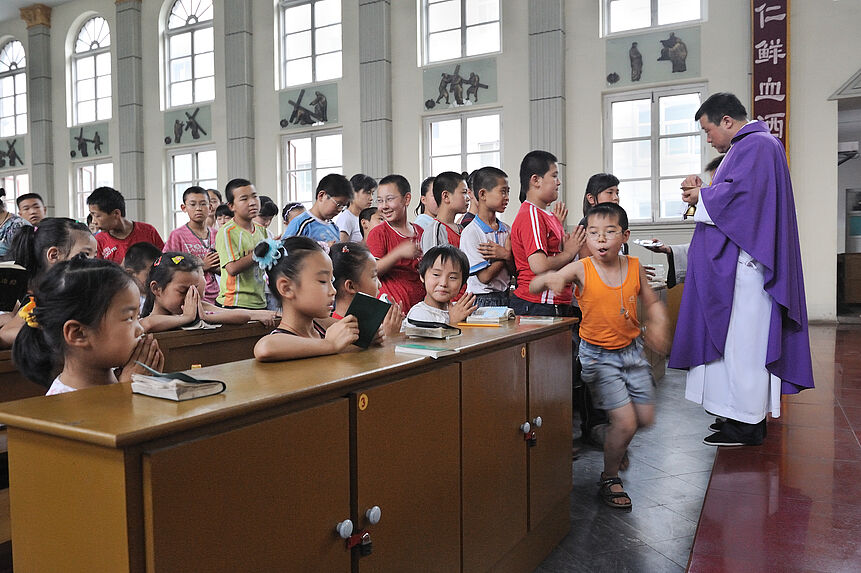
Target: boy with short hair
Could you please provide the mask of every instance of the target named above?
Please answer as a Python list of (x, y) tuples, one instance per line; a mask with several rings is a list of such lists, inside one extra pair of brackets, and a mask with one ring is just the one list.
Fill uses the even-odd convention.
[(101, 232), (95, 235), (99, 249), (97, 254), (99, 258), (121, 263), (129, 247), (135, 243), (144, 242), (151, 243), (160, 249), (164, 246), (164, 242), (158, 232), (153, 226), (143, 222), (130, 220), (125, 217), (126, 211), (124, 198), (121, 193), (110, 187), (99, 187), (92, 191), (86, 201), (90, 212), (93, 216), (93, 222), (97, 225)]
[(476, 306), (509, 306), (509, 291), (510, 271), (513, 266), (510, 244), (510, 227), (503, 222), (497, 219), (497, 214), (505, 211), (508, 203), (510, 190), (506, 173), (500, 169), (493, 167), (484, 167), (474, 172), (472, 177), (475, 195), (477, 199), (477, 213), (470, 224), (463, 228), (461, 239), (461, 248), (468, 258), (470, 266), (467, 291), (476, 295)]
[(382, 219), (379, 213), (377, 207), (369, 207), (362, 210), (359, 216), (360, 227), (362, 236), (361, 242), (365, 242), (365, 238), (366, 238), (371, 229), (382, 223)]
[(418, 267), (418, 271), (425, 288), (426, 294), (423, 300), (412, 307), (407, 315), (407, 319), (456, 325), (464, 320), (476, 310), (474, 295), (468, 293), (455, 302), (451, 300), (460, 293), (468, 273), (469, 264), (466, 255), (459, 249), (449, 244), (430, 248), (423, 256)]
[(433, 194), (438, 207), (438, 212), (436, 217), (422, 237), (422, 250), (426, 251), (433, 247), (447, 244), (459, 247), (462, 227), (455, 222), (456, 215), (466, 213), (468, 206), (468, 200), (466, 182), (461, 174), (449, 171), (441, 173), (435, 177), (433, 184)]
[(363, 210), (369, 208), (373, 201), (373, 195), (377, 187), (376, 179), (361, 173), (351, 177), (350, 182), (354, 192), (354, 196), (347, 209), (340, 213), (334, 221), (340, 231), (340, 242), (362, 242), (364, 235), (361, 226), (360, 215)]
[(666, 309), (649, 286), (645, 273), (637, 258), (619, 254), (620, 248), (629, 237), (628, 220), (624, 209), (614, 203), (601, 203), (592, 208), (587, 217), (586, 240), (591, 256), (571, 263), (558, 270), (535, 276), (529, 286), (530, 292), (539, 293), (547, 289), (561, 293), (572, 281), (583, 315), (579, 333), (581, 339), (579, 353), (582, 369), (582, 379), (587, 383), (598, 408), (609, 411), (610, 422), (604, 444), (604, 470), (601, 475), (599, 494), (606, 505), (616, 508), (631, 509), (631, 501), (618, 475), (628, 445), (638, 429), (652, 424), (654, 417), (654, 386), (650, 366), (643, 353), (640, 324), (637, 319), (637, 300), (639, 296), (647, 318), (647, 327), (643, 328), (645, 341), (650, 348), (665, 354), (669, 347), (669, 326)]
[(183, 193), (181, 208), (189, 217), (189, 221), (182, 226), (172, 231), (163, 249), (164, 252), (187, 252), (202, 260), (205, 282), (204, 301), (214, 303), (219, 293), (219, 287), (216, 274), (220, 274), (220, 265), (218, 254), (215, 249), (216, 229), (205, 226), (209, 212), (209, 197), (205, 189), (198, 186), (190, 186)]
[(19, 215), (26, 220), (32, 225), (37, 226), (40, 221), (46, 217), (47, 213), (47, 209), (41, 196), (36, 193), (27, 193), (19, 196), (16, 200)]
[(310, 210), (299, 215), (290, 222), (284, 233), (283, 237), (296, 236), (306, 236), (318, 242), (328, 253), (328, 247), (340, 240), (340, 230), (332, 220), (335, 216), (346, 208), (354, 196), (352, 185), (342, 174), (328, 174), (321, 179), (316, 189), (316, 199)]

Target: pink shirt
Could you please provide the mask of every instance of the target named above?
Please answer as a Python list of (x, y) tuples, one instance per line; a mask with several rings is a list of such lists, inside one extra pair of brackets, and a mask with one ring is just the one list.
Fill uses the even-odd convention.
[[(196, 256), (202, 260), (207, 254), (215, 249), (216, 230), (210, 227), (207, 234), (207, 239), (203, 240), (192, 232), (186, 224), (172, 231), (164, 246), (163, 252), (173, 251), (186, 252)], [(206, 302), (214, 303), (219, 293), (219, 286), (214, 272), (208, 271), (204, 273), (206, 284), (204, 298)]]

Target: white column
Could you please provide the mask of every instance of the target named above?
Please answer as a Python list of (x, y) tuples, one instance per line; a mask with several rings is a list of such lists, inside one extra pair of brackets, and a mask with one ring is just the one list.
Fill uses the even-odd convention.
[(565, 100), (565, 59), (564, 0), (529, 0), (529, 29), (530, 145), (531, 149), (542, 149), (550, 152), (558, 157), (561, 173), (566, 165)]
[(362, 150), (361, 155), (363, 172), (379, 180), (392, 172), (392, 113), (391, 64), (391, 31), (390, 0), (359, 0), (360, 60), (360, 101)]
[(252, 49), (252, 8), (250, 0), (225, 0), (224, 6), (225, 30), (225, 70), (226, 92), (227, 138), (227, 154), (228, 178), (239, 177), (255, 181), (254, 158), (254, 101)]
[(119, 127), (118, 150), (118, 162), (114, 180), (114, 187), (122, 193), (126, 201), (127, 217), (133, 220), (142, 220), (146, 219), (145, 210), (146, 188), (144, 159), (142, 47), (141, 26), (141, 0), (116, 0), (116, 28), (112, 34), (117, 61), (117, 107)]

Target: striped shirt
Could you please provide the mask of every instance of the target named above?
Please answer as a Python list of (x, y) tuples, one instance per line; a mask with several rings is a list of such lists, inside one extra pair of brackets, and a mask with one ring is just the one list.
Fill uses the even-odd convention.
[(266, 300), (264, 292), (265, 282), (264, 272), (256, 264), (233, 277), (223, 268), (229, 263), (234, 262), (253, 251), (254, 247), (261, 241), (267, 238), (266, 228), (261, 225), (254, 223), (254, 232), (250, 233), (231, 220), (219, 229), (216, 235), (216, 248), (223, 269), (219, 295), (216, 300), (217, 304), (226, 307), (238, 307), (248, 309), (266, 309)]

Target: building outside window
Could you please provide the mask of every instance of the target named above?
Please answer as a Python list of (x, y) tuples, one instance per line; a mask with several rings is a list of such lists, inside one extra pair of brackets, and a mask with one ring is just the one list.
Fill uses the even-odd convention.
[(704, 0), (604, 0), (604, 29), (606, 34), (686, 22), (692, 22), (701, 20), (705, 11), (703, 6)]
[(28, 113), (27, 100), (26, 58), (22, 43), (16, 40), (11, 40), (0, 48), (0, 138), (26, 134), (28, 130), (27, 111)]
[(213, 25), (213, 0), (177, 0), (173, 5), (168, 17), (165, 35), (166, 75), (166, 100), (168, 108), (215, 100), (214, 36)]
[(422, 0), (423, 60), (425, 64), (454, 59), (501, 51), (500, 0)]
[(216, 152), (214, 148), (202, 148), (198, 149), (187, 149), (169, 154), (169, 183), (171, 218), (172, 230), (188, 222), (188, 217), (181, 209), (183, 192), (190, 186), (199, 186), (205, 189), (218, 188), (217, 181), (217, 169)]
[(342, 45), (341, 0), (280, 0), (281, 88), (339, 78), (342, 76)]
[(103, 186), (114, 187), (114, 170), (112, 161), (105, 162), (76, 164), (75, 169), (76, 206), (75, 207), (77, 220), (86, 221), (89, 211), (86, 201), (92, 191), (97, 188)]
[(104, 18), (95, 17), (86, 21), (82, 26), (75, 40), (71, 63), (73, 90), (73, 124), (81, 124), (111, 119), (112, 114), (111, 55), (110, 48), (111, 38), (108, 23)]
[(282, 140), (282, 205), (291, 202), (303, 202), (309, 209), (313, 202), (317, 184), (321, 178), (330, 173), (342, 173), (343, 160), (342, 151), (342, 135), (340, 131), (327, 131), (293, 136), (284, 136)]
[(485, 166), (501, 167), (501, 116), (499, 112), (483, 112), (425, 117), (426, 150), (424, 167), (426, 175), (435, 175), (443, 171), (470, 172)]

